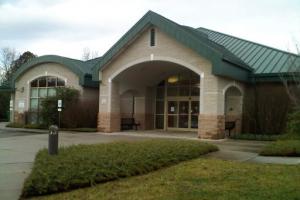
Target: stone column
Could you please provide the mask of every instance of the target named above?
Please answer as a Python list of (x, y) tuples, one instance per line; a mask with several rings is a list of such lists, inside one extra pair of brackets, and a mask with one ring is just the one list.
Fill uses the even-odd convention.
[(220, 139), (224, 138), (225, 124), (225, 119), (224, 115), (216, 115), (210, 114), (212, 115), (206, 114), (200, 114), (199, 117), (199, 125), (198, 134), (200, 138), (207, 139)]
[(119, 87), (118, 83), (111, 81), (112, 82), (105, 83), (101, 83), (99, 88), (100, 90), (99, 95), (100, 93), (99, 102), (100, 100), (99, 107), (98, 120), (98, 124), (97, 127), (98, 131), (107, 132), (116, 132), (120, 131), (120, 102)]
[(224, 133), (225, 129), (225, 119), (222, 101), (222, 93), (219, 88), (219, 82), (218, 84), (219, 79), (218, 77), (207, 73), (206, 75), (202, 74), (201, 79), (200, 88), (200, 112), (198, 120), (198, 137), (205, 139), (221, 139), (225, 137)]

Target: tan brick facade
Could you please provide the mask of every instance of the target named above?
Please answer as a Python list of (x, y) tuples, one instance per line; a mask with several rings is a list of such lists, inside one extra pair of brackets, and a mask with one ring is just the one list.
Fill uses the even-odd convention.
[[(212, 74), (212, 63), (208, 60), (190, 49), (179, 43), (158, 29), (156, 29), (157, 42), (155, 47), (149, 47), (149, 33), (147, 29), (142, 33), (128, 46), (99, 71), (99, 77), (101, 77), (100, 90), (99, 107), (98, 130), (106, 132), (111, 132), (115, 130), (119, 131), (120, 127), (120, 120), (122, 114), (131, 113), (129, 107), (129, 112), (119, 108), (126, 105), (126, 99), (121, 101), (121, 95), (129, 89), (135, 91), (139, 94), (135, 106), (135, 120), (141, 123), (140, 130), (154, 129), (155, 105), (155, 84), (143, 84), (143, 79), (139, 79), (140, 77), (150, 77), (157, 78), (149, 72), (143, 72), (152, 63), (159, 62), (174, 63), (174, 65), (179, 65), (192, 71), (200, 76), (200, 94), (199, 98), (200, 106), (199, 128), (198, 133), (201, 138), (219, 139), (225, 137), (225, 94), (226, 90), (230, 85), (237, 86), (243, 91), (243, 83), (238, 82), (231, 79), (216, 76)], [(142, 63), (149, 63), (144, 65), (145, 69), (140, 68), (140, 74), (131, 75), (127, 73), (127, 78), (121, 77), (123, 73)], [(133, 84), (127, 82), (133, 79), (138, 79), (140, 82)], [(120, 114), (115, 114), (114, 117), (106, 116), (111, 112)], [(167, 72), (163, 70), (160, 75)], [(112, 119), (118, 116), (120, 119)], [(115, 124), (119, 121), (119, 125)], [(237, 128), (237, 132), (241, 128)], [(162, 67), (166, 65), (162, 64)]]
[(119, 132), (120, 130), (120, 117), (119, 113), (99, 113), (98, 115), (98, 119), (97, 130), (101, 132), (109, 132), (107, 133), (114, 132)]
[(200, 114), (199, 117), (199, 122), (198, 137), (204, 139), (220, 139), (224, 138), (225, 123), (225, 119), (224, 115), (210, 115)]

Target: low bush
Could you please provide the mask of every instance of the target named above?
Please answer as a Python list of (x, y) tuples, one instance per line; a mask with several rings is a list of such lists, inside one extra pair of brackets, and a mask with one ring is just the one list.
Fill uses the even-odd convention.
[(269, 156), (300, 156), (300, 140), (279, 140), (275, 142), (274, 142), (264, 147), (262, 151), (261, 150), (260, 155)]
[(76, 145), (59, 149), (59, 154), (55, 156), (49, 156), (46, 149), (39, 151), (36, 156), (34, 165), (31, 173), (25, 182), (22, 194), (23, 197), (46, 194), (64, 191), (81, 187), (90, 186), (94, 184), (131, 176), (143, 174), (155, 170), (183, 161), (196, 158), (204, 154), (217, 150), (216, 146), (210, 144), (194, 141), (156, 139), (137, 142), (118, 142), (102, 144), (86, 145)]
[(267, 141), (274, 141), (280, 138), (282, 136), (278, 135), (274, 135), (260, 134), (253, 134), (247, 133), (249, 134), (237, 134), (229, 137), (232, 139), (250, 140)]
[(40, 124), (28, 124), (24, 125), (24, 128), (33, 129), (46, 129), (48, 128), (44, 125)]
[(10, 124), (9, 122), (6, 126), (6, 127), (15, 128), (24, 128), (24, 124), (12, 122)]
[(97, 129), (95, 128), (61, 128), (60, 130), (62, 131), (66, 131), (79, 132), (97, 132)]

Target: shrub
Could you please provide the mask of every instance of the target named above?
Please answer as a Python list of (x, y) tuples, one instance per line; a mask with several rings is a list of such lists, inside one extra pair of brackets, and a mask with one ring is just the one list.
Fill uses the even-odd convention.
[(242, 134), (238, 134), (230, 136), (231, 139), (249, 140), (268, 141), (274, 141), (281, 137), (280, 135), (276, 135), (260, 134), (253, 134), (249, 133), (245, 134), (246, 133)]
[(264, 147), (262, 151), (261, 150), (260, 155), (269, 156), (300, 156), (300, 140), (278, 140), (280, 141), (273, 142), (270, 144)]
[(59, 99), (61, 99), (63, 104), (63, 106), (62, 115), (64, 112), (64, 110), (69, 109), (67, 108), (73, 105), (71, 104), (76, 104), (79, 95), (79, 91), (75, 89), (71, 88), (64, 87), (62, 88), (57, 88), (56, 92), (56, 96), (54, 96), (48, 97), (43, 100), (41, 104), (42, 105), (41, 114), (43, 121), (43, 123), (47, 126), (51, 125), (52, 124), (58, 124), (58, 118), (57, 103)]
[(48, 128), (44, 125), (40, 124), (28, 124), (24, 125), (24, 128), (33, 129), (46, 129)]
[(59, 130), (63, 131), (67, 131), (80, 132), (97, 132), (97, 129), (95, 128), (63, 128)]
[(300, 137), (300, 108), (296, 108), (291, 114), (289, 114), (287, 123), (286, 134), (293, 135), (299, 135)]
[(24, 124), (13, 122), (9, 123), (5, 126), (7, 127), (16, 128), (24, 128)]
[(105, 182), (125, 177), (143, 174), (173, 164), (198, 157), (209, 152), (216, 151), (217, 147), (213, 145), (196, 141), (156, 139), (157, 140), (149, 140), (138, 142), (119, 142), (102, 144), (86, 145), (76, 145), (59, 149), (59, 154), (55, 156), (49, 156), (46, 149), (39, 151), (36, 156), (34, 165), (31, 173), (25, 182), (22, 194), (23, 197), (46, 194), (64, 191), (86, 186), (90, 186), (96, 183)]

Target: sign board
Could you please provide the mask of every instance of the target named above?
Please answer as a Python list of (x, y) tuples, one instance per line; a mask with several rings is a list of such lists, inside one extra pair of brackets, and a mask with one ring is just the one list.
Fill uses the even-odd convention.
[(24, 109), (25, 105), (25, 104), (24, 100), (19, 100), (18, 104), (18, 108), (23, 109)]
[(61, 108), (62, 106), (62, 100), (58, 100), (58, 108)]
[(63, 110), (60, 108), (58, 108), (58, 112), (61, 112)]
[(175, 107), (172, 106), (170, 110), (171, 112), (175, 112)]
[(10, 100), (10, 111), (13, 111), (13, 100)]

